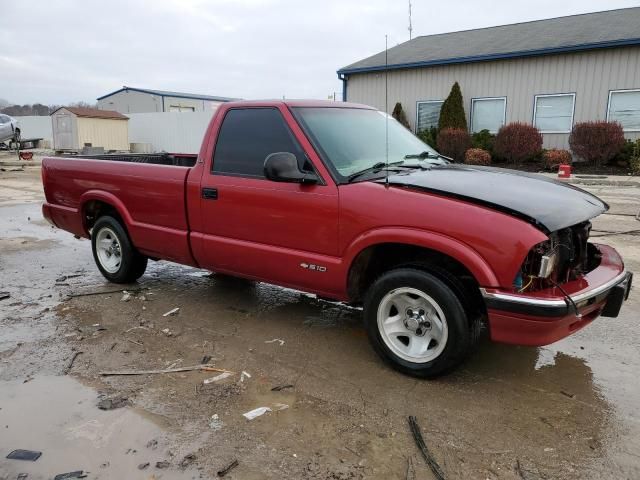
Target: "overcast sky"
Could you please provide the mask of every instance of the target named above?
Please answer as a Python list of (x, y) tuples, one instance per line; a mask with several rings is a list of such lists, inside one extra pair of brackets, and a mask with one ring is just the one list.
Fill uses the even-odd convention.
[[(15, 103), (61, 104), (77, 101), (94, 102), (97, 97), (126, 85), (137, 87), (247, 98), (326, 98), (335, 91), (340, 95), (341, 85), (336, 76), (337, 69), (385, 49), (383, 36), (388, 33), (390, 47), (408, 40), (408, 2), (403, 0), (155, 0), (151, 1), (133, 0), (2, 0), (0, 11), (0, 97)], [(639, 5), (638, 1), (614, 0), (489, 0), (480, 2), (472, 0), (437, 1), (413, 0), (413, 20), (414, 36), (460, 30)]]

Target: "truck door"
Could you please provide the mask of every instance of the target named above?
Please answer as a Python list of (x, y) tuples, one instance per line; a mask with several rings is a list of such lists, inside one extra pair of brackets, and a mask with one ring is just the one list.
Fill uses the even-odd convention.
[(317, 184), (307, 184), (274, 182), (264, 177), (264, 160), (270, 153), (289, 152), (294, 154), (303, 169), (317, 171), (298, 139), (287, 124), (280, 110), (274, 107), (244, 107), (231, 109), (226, 112), (219, 131), (214, 151), (211, 171), (203, 173), (200, 199), (202, 232), (193, 232), (195, 254), (201, 266), (216, 271), (233, 273), (287, 286), (328, 294), (342, 287), (338, 279), (338, 188), (329, 177)]

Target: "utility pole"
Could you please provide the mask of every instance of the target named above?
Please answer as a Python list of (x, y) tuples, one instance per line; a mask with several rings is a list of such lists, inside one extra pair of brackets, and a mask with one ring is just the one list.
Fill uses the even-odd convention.
[(412, 9), (411, 0), (409, 0), (408, 4), (409, 10), (409, 24), (408, 28), (409, 34), (409, 38), (411, 41), (412, 37)]

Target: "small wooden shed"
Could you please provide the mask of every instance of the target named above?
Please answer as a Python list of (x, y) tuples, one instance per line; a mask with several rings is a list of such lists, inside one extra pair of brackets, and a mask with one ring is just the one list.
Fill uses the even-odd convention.
[(76, 107), (62, 107), (51, 113), (54, 150), (77, 151), (86, 146), (101, 147), (108, 151), (112, 150), (129, 151), (128, 128), (128, 117), (115, 111)]

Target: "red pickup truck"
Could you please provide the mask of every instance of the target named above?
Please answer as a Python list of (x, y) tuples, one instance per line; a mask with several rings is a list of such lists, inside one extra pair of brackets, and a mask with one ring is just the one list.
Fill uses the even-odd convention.
[(346, 103), (303, 101), (232, 102), (221, 106), (209, 124), (198, 157), (172, 155), (120, 155), (95, 158), (44, 158), (41, 174), (46, 194), (43, 215), (55, 226), (91, 240), (95, 261), (102, 274), (113, 283), (129, 283), (144, 274), (148, 259), (170, 261), (302, 290), (326, 298), (363, 306), (366, 331), (375, 350), (399, 371), (430, 378), (453, 369), (471, 352), (485, 324), (493, 341), (526, 345), (546, 345), (573, 333), (599, 316), (615, 317), (629, 294), (632, 276), (614, 248), (589, 242), (590, 220), (609, 208), (602, 200), (580, 189), (540, 176), (505, 169), (454, 164), (430, 148), (389, 116), (370, 107)]

